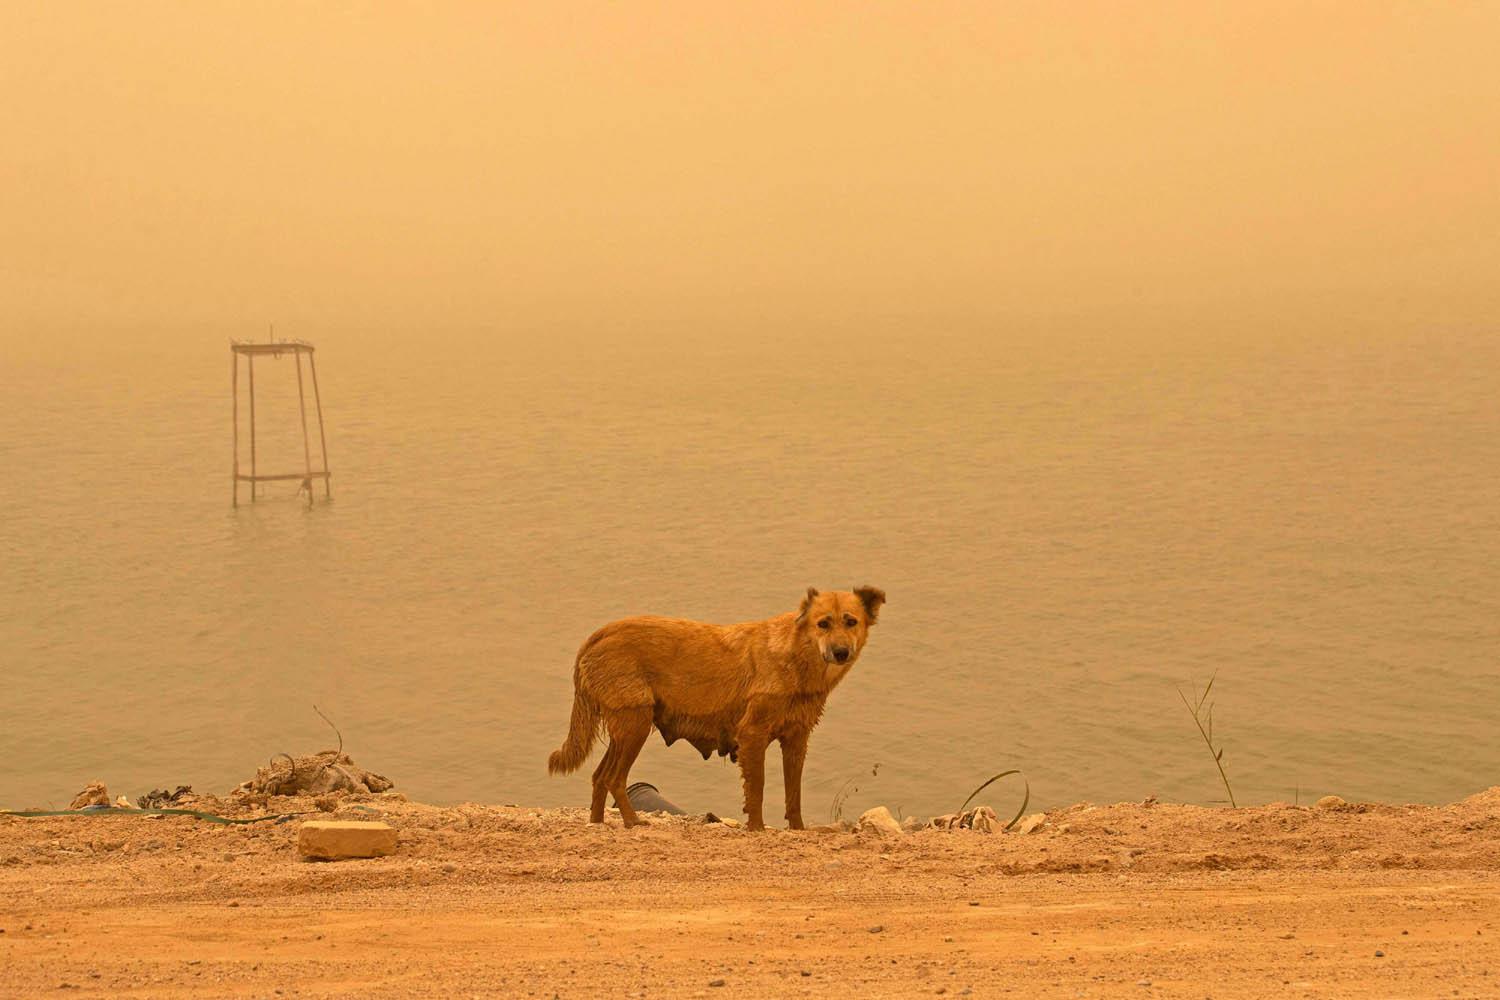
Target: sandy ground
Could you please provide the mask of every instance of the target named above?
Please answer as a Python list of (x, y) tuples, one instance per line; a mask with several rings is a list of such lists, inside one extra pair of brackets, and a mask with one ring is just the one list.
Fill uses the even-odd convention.
[[(295, 850), (296, 822), (228, 828), (185, 818), (110, 817), (0, 820), (0, 996), (327, 997), (835, 996), (1500, 997), (1500, 787), (1450, 806), (1259, 807), (1234, 811), (1170, 805), (1073, 806), (1028, 835), (929, 830), (895, 837), (837, 831), (747, 833), (694, 819), (659, 817), (645, 828), (589, 827), (582, 811), (483, 806), (428, 807), (388, 794), (323, 800), (337, 818), (382, 818), (400, 829), (400, 852), (391, 858), (331, 863), (299, 862)], [(277, 798), (272, 811), (317, 808), (309, 799)]]

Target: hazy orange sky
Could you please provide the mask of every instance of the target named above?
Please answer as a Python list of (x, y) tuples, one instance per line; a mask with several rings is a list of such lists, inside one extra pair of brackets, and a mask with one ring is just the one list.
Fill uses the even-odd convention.
[(511, 4), (9, 3), (0, 12), (0, 325), (7, 330), (203, 326), (258, 335), (271, 318), (290, 328), (500, 326), (565, 315), (731, 316), (746, 308), (985, 315), (1008, 310), (1291, 300), (1397, 302), (1475, 321), (1495, 316), (1500, 237), (1500, 4), (1196, 3)]

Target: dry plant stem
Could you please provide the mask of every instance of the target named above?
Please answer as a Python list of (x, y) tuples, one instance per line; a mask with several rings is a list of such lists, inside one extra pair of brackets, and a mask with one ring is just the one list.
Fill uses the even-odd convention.
[[(319, 770), (319, 774), (331, 766), (337, 770), (353, 784), (353, 778), (348, 772), (337, 764), (338, 759), (342, 754), (342, 736), (336, 725), (313, 703), (313, 709), (334, 731), (338, 740), (338, 747), (333, 761), (324, 763)], [(309, 484), (309, 504), (312, 496), (310, 482)]]
[(343, 743), (341, 733), (333, 722), (313, 703), (314, 711), (333, 729), (338, 740), (338, 746), (337, 753), (342, 754), (342, 749)]
[(285, 757), (289, 763), (289, 774), (287, 778), (288, 783), (295, 781), (296, 773), (296, 764), (295, 759), (288, 753), (283, 752), (273, 755), (269, 762), (273, 770), (278, 757)]
[(1222, 764), (1223, 749), (1215, 751), (1211, 737), (1211, 722), (1212, 704), (1209, 708), (1210, 730), (1205, 730), (1200, 714), (1204, 703), (1214, 683), (1214, 678), (1211, 678), (1198, 702), (1196, 707), (1189, 703), (1180, 688), (1177, 689), (1179, 696), (1191, 714), (1198, 730), (1214, 760), (1232, 807), (1237, 809), (1237, 804)]

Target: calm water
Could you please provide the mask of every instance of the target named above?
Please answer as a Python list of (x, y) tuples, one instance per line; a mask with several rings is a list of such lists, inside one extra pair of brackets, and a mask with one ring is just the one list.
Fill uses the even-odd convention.
[[(230, 509), (229, 357), (224, 337), (1, 339), (0, 496), (0, 805), (62, 804), (95, 776), (119, 794), (180, 783), (224, 793), (273, 754), (332, 745), (313, 703), (335, 718), (354, 757), (423, 800), (584, 804), (586, 778), (548, 779), (543, 763), (566, 733), (574, 650), (599, 623), (641, 611), (731, 622), (789, 610), (806, 586), (882, 585), (891, 597), (868, 650), (815, 734), (806, 775), (810, 819), (856, 774), (851, 811), (882, 801), (916, 814), (951, 809), (977, 781), (1006, 766), (1026, 769), (1036, 802), (1220, 799), (1216, 775), (1174, 688), (1217, 677), (1215, 722), (1242, 803), (1323, 795), (1443, 802), (1500, 781), (1500, 347), (1492, 336), (1438, 331), (1316, 336), (1056, 337), (1039, 328), (863, 338), (812, 333), (711, 348), (680, 339), (425, 334), (407, 339), (304, 332), (318, 342), (335, 497), (306, 510), (283, 484), (257, 505)], [(686, 807), (735, 811), (737, 772), (653, 739), (634, 772)], [(291, 361), (257, 365), (262, 469), (301, 463)], [(771, 782), (767, 816), (780, 814), (779, 780)]]

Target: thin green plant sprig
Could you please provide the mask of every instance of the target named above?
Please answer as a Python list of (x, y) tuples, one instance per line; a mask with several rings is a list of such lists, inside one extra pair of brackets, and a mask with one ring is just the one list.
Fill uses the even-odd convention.
[[(860, 775), (855, 775), (845, 781), (833, 798), (829, 813), (831, 822), (838, 823), (842, 821), (844, 806), (851, 795), (859, 792), (860, 788), (854, 783), (860, 779)], [(877, 777), (881, 763), (873, 763), (870, 773), (871, 777)]]
[(1213, 704), (1208, 698), (1216, 678), (1216, 673), (1210, 679), (1196, 703), (1190, 703), (1179, 686), (1177, 693), (1192, 716), (1200, 735), (1213, 758), (1220, 777), (1228, 795), (1231, 807), (1238, 808), (1233, 792), (1222, 762), (1224, 751), (1221, 745), (1216, 749), (1213, 742)]

